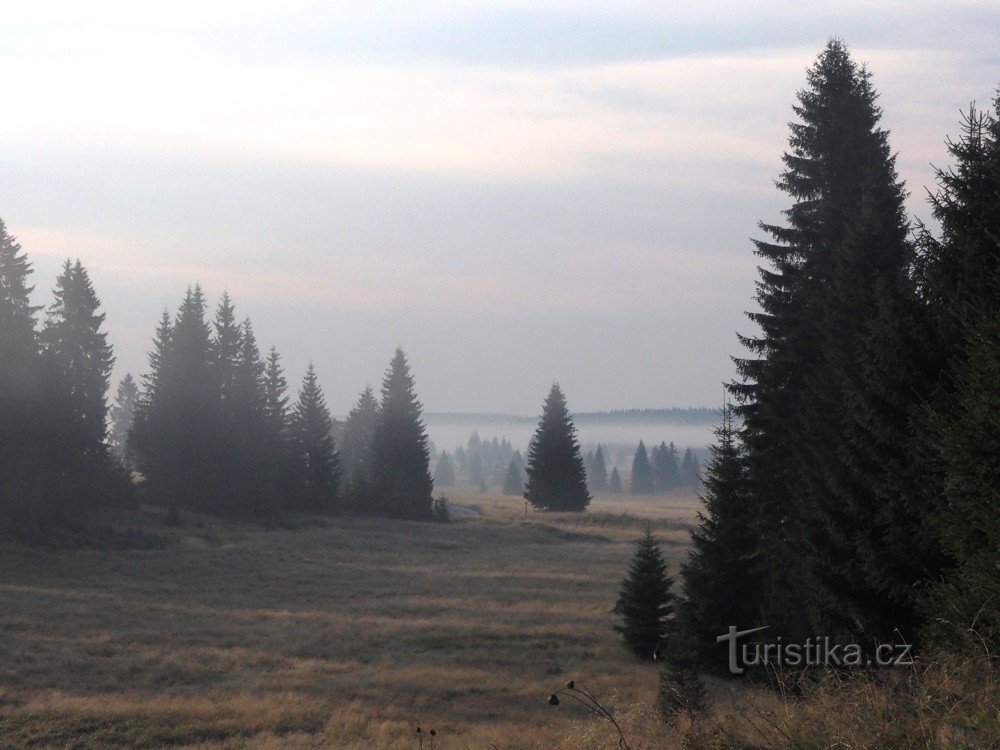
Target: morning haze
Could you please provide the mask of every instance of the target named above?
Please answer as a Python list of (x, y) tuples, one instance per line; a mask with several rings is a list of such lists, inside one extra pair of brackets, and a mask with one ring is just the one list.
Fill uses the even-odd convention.
[[(861, 6), (816, 14), (785, 3), (683, 10), (636, 2), (610, 14), (599, 4), (464, 3), (414, 8), (384, 2), (330, 9), (298, 2), (279, 12), (263, 4), (241, 5), (237, 25), (228, 11), (183, 3), (168, 15), (103, 4), (83, 15), (71, 4), (44, 3), (14, 11), (0, 36), (17, 116), (0, 125), (9, 190), (5, 218), (34, 260), (39, 278), (52, 278), (64, 257), (83, 257), (103, 296), (117, 359), (115, 376), (142, 370), (152, 328), (164, 305), (174, 309), (186, 285), (199, 281), (213, 302), (227, 288), (264, 343), (280, 345), (290, 371), (299, 374), (314, 359), (335, 413), (345, 414), (361, 386), (378, 379), (388, 352), (401, 343), (413, 359), (425, 404), (430, 410), (535, 413), (552, 379), (563, 382), (575, 410), (720, 404), (720, 382), (731, 379), (734, 331), (749, 331), (743, 311), (753, 291), (754, 258), (745, 251), (759, 219), (776, 219), (782, 206), (771, 186), (780, 166), (778, 148), (790, 112), (788, 98), (818, 45), (832, 33), (848, 36), (875, 71), (914, 213), (926, 215), (923, 194), (959, 108), (991, 91), (988, 44), (947, 45), (931, 3), (910, 3), (902, 21)], [(991, 4), (967, 3), (946, 18), (963, 40), (989, 38)]]
[(1000, 6), (994, 1), (664, 3), (639, 0), (438, 0), (171, 2), (43, 0), (4, 8), (0, 47), (6, 117), (0, 118), (4, 202), (0, 208), (0, 747), (403, 750), (1000, 749), (1000, 126)]

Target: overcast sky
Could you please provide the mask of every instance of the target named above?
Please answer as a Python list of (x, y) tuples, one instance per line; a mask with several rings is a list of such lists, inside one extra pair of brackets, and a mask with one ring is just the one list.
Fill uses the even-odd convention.
[(294, 383), (313, 359), (334, 412), (345, 413), (365, 382), (377, 384), (396, 344), (406, 348), (427, 410), (536, 413), (552, 381), (562, 382), (573, 410), (718, 404), (750, 303), (756, 274), (751, 242), (758, 219), (776, 220), (787, 201), (773, 188), (803, 73), (830, 36), (842, 37), (872, 70), (915, 215), (926, 216), (925, 188), (933, 185), (933, 165), (946, 165), (944, 137), (956, 134), (960, 110), (972, 100), (987, 104), (1000, 80), (1000, 2), (552, 2), (282, 2), (217, 3), (181, 0), (150, 10), (131, 2), (36, 2), (5, 5), (0, 33), (4, 102), (0, 131), (3, 196), (0, 214), (34, 262), (38, 302), (45, 302), (62, 258), (79, 256), (90, 271), (106, 310), (120, 375), (141, 372), (155, 323), (165, 305), (175, 309), (188, 283), (201, 282), (213, 305), (225, 288), (254, 323), (262, 346), (278, 345)]

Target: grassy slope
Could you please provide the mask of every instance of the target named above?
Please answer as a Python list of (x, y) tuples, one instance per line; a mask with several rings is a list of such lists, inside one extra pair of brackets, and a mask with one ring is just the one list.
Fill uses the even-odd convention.
[(568, 677), (588, 680), (594, 690), (627, 706), (655, 695), (655, 672), (626, 658), (612, 629), (614, 592), (628, 560), (639, 522), (599, 511), (656, 517), (671, 565), (676, 567), (688, 538), (683, 524), (694, 516), (694, 496), (599, 503), (583, 517), (531, 514), (525, 523), (521, 504), (505, 497), (477, 495), (453, 499), (481, 505), (485, 517), (443, 525), (346, 519), (321, 528), (265, 532), (210, 523), (168, 531), (148, 521), (146, 526), (175, 538), (166, 550), (101, 552), (0, 549), (0, 746), (95, 746), (302, 747), (416, 747), (414, 727), (436, 728), (438, 748), (551, 748), (583, 715), (571, 707), (552, 710), (544, 696)]

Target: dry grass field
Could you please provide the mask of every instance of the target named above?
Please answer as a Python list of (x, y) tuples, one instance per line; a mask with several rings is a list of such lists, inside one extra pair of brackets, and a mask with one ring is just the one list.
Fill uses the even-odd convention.
[(612, 604), (643, 517), (653, 520), (673, 570), (681, 561), (698, 500), (692, 495), (596, 502), (584, 515), (527, 514), (517, 499), (478, 494), (452, 497), (455, 503), (478, 506), (482, 516), (440, 525), (343, 518), (294, 530), (268, 531), (188, 518), (180, 529), (164, 527), (155, 513), (125, 520), (171, 539), (166, 549), (121, 551), (0, 549), (0, 747), (417, 748), (416, 727), (436, 730), (435, 748), (543, 748), (579, 746), (589, 729), (583, 709), (546, 706), (546, 695), (569, 678), (580, 680), (623, 711), (656, 697), (656, 670), (628, 659), (613, 628)]

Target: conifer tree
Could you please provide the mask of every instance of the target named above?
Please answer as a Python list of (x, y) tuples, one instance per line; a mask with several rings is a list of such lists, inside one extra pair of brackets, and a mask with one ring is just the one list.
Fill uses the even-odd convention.
[(594, 453), (593, 459), (588, 470), (588, 485), (591, 491), (597, 493), (605, 493), (608, 489), (608, 474), (602, 445), (598, 445)]
[(612, 494), (621, 494), (623, 490), (621, 479), (617, 467), (613, 467), (612, 470), (609, 481), (609, 492)]
[(169, 347), (173, 324), (172, 318), (168, 310), (164, 309), (154, 335), (153, 346), (148, 355), (148, 371), (140, 377), (142, 386), (139, 399), (139, 406), (147, 405), (155, 400), (160, 380), (162, 365)]
[(698, 462), (693, 453), (690, 447), (685, 450), (680, 467), (681, 481), (684, 487), (697, 487), (700, 481)]
[(345, 425), (341, 455), (345, 476), (345, 482), (351, 503), (355, 511), (363, 513), (374, 513), (375, 505), (370, 495), (371, 467), (371, 451), (378, 420), (379, 404), (370, 385), (361, 392), (357, 402), (348, 415)]
[(340, 472), (339, 460), (331, 433), (333, 424), (314, 366), (310, 362), (292, 414), (291, 430), (305, 486), (302, 507), (312, 512), (331, 513), (337, 509), (337, 495)]
[(616, 630), (621, 634), (626, 644), (641, 660), (652, 660), (661, 643), (671, 630), (673, 625), (674, 597), (671, 588), (674, 582), (668, 574), (663, 555), (652, 533), (650, 526), (646, 524), (642, 536), (636, 542), (636, 549), (626, 577), (622, 582), (615, 610), (622, 618), (621, 624), (616, 626)]
[(236, 368), (241, 352), (241, 326), (236, 322), (235, 307), (228, 293), (224, 292), (216, 310), (215, 318), (213, 323), (214, 333), (211, 344), (211, 372), (222, 410), (221, 419), (228, 421), (232, 416), (232, 403)]
[(485, 472), (481, 456), (478, 450), (474, 451), (470, 450), (468, 464), (468, 473), (469, 483), (477, 487), (485, 482)]
[(426, 432), (421, 417), (421, 405), (414, 391), (414, 383), (404, 351), (398, 347), (383, 380), (380, 409), (371, 449), (371, 472), (372, 494), (377, 512), (394, 517), (421, 520), (431, 520), (433, 482), (430, 474)]
[(271, 446), (269, 439), (265, 373), (267, 368), (261, 358), (252, 324), (247, 319), (242, 325), (239, 334), (239, 350), (233, 372), (229, 404), (230, 416), (228, 435), (231, 446), (232, 463), (227, 485), (231, 497), (230, 503), (231, 513), (238, 515), (248, 515), (259, 518), (273, 518), (278, 510), (272, 484), (274, 455), (268, 453)]
[(1000, 646), (1000, 504), (1000, 434), (997, 421), (1000, 408), (1000, 314), (1000, 309), (977, 323), (966, 335), (967, 347), (957, 378), (957, 391), (953, 407), (946, 418), (936, 414), (934, 425), (938, 432), (936, 445), (943, 470), (943, 498), (939, 505), (935, 526), (951, 562), (941, 581), (935, 582), (923, 604), (928, 623), (927, 630), (935, 640), (953, 650), (994, 654)]
[(934, 509), (931, 528), (947, 556), (943, 579), (935, 582), (922, 604), (930, 637), (950, 648), (995, 651), (1000, 647), (1000, 599), (995, 582), (1000, 578), (1000, 530), (997, 518), (998, 457), (997, 400), (998, 365), (1000, 356), (1000, 188), (1000, 92), (991, 112), (972, 109), (964, 116), (960, 140), (947, 143), (955, 164), (938, 172), (939, 191), (931, 198), (934, 215), (941, 225), (941, 238), (935, 238), (926, 228), (922, 229), (920, 266), (923, 295), (935, 325), (934, 346), (942, 375), (924, 418), (931, 449), (925, 458), (934, 471), (924, 485)]
[(443, 451), (440, 456), (435, 469), (434, 476), (434, 484), (438, 487), (453, 487), (455, 484), (455, 471), (454, 462), (448, 451)]
[(0, 360), (0, 526), (16, 533), (31, 533), (44, 503), (53, 491), (52, 484), (43, 480), (40, 461), (51, 454), (46, 445), (50, 417), (46, 413), (40, 380), (42, 369), (35, 329), (35, 314), (38, 308), (31, 305), (30, 295), (34, 288), (27, 283), (32, 269), (19, 244), (0, 219)]
[(269, 351), (264, 373), (264, 417), (268, 432), (274, 445), (280, 445), (287, 436), (289, 425), (288, 403), (289, 399), (287, 394), (288, 386), (281, 363), (280, 354), (274, 346)]
[(105, 316), (98, 312), (100, 304), (88, 273), (79, 260), (73, 263), (67, 259), (57, 280), (45, 325), (40, 337), (46, 375), (50, 379), (44, 398), (46, 409), (53, 418), (47, 448), (59, 455), (64, 483), (60, 505), (64, 506), (63, 513), (77, 517), (100, 503), (126, 503), (131, 486), (112, 464), (107, 443), (107, 394), (114, 357), (105, 332), (101, 330)]
[(714, 640), (731, 626), (746, 628), (758, 622), (760, 563), (757, 546), (758, 528), (746, 495), (745, 460), (740, 447), (732, 406), (727, 403), (722, 412), (722, 423), (715, 431), (716, 441), (711, 447), (711, 460), (707, 465), (701, 498), (704, 506), (698, 517), (698, 526), (692, 533), (692, 546), (687, 560), (681, 569), (683, 596), (678, 613), (685, 639), (703, 665), (718, 671), (725, 669), (725, 654)]
[(219, 449), (226, 435), (219, 427), (218, 391), (211, 376), (213, 359), (210, 332), (205, 316), (205, 299), (200, 286), (188, 289), (172, 325), (167, 328), (161, 320), (150, 361), (151, 370), (144, 379), (146, 386), (133, 432), (137, 457), (151, 493), (165, 504), (181, 504), (207, 512), (220, 512), (218, 488), (225, 477), (220, 475)]
[[(861, 627), (868, 635), (898, 603), (871, 595), (875, 590), (900, 592), (896, 581), (874, 579), (873, 570), (860, 568), (857, 529), (865, 527), (880, 501), (900, 506), (906, 479), (894, 486), (890, 477), (896, 467), (879, 464), (878, 448), (894, 438), (906, 443), (905, 420), (895, 408), (881, 420), (877, 412), (858, 415), (857, 403), (874, 402), (881, 364), (904, 372), (896, 357), (910, 357), (906, 341), (893, 341), (892, 361), (863, 363), (853, 356), (863, 346), (879, 311), (905, 309), (905, 270), (909, 257), (902, 203), (904, 190), (897, 178), (886, 131), (878, 127), (880, 113), (868, 71), (855, 65), (842, 41), (832, 40), (808, 73), (808, 87), (801, 91), (779, 188), (793, 199), (785, 226), (760, 224), (772, 241), (756, 241), (757, 253), (765, 262), (757, 290), (758, 311), (748, 315), (762, 331), (757, 337), (740, 337), (751, 356), (735, 361), (743, 381), (729, 386), (741, 403), (750, 502), (764, 523), (760, 549), (768, 556), (765, 618), (775, 631), (803, 638), (813, 632), (857, 632), (857, 626), (841, 617), (849, 609), (868, 623)], [(844, 500), (857, 491), (851, 476), (862, 465), (884, 489), (882, 499), (871, 493), (859, 502)], [(909, 553), (896, 546), (883, 559), (882, 572), (904, 579), (906, 566), (888, 558)], [(864, 420), (878, 419), (879, 441), (868, 443), (857, 456), (854, 437), (873, 427)], [(896, 333), (903, 328), (898, 319), (885, 322), (884, 330)], [(802, 560), (802, 565), (786, 565), (792, 558)], [(851, 608), (843, 605), (857, 591)], [(853, 519), (841, 514), (850, 508)]]
[(556, 511), (584, 511), (591, 500), (586, 483), (586, 475), (573, 421), (568, 411), (565, 397), (558, 384), (554, 383), (544, 404), (541, 419), (529, 444), (526, 488), (524, 493), (529, 502), (538, 509)]
[(677, 458), (676, 448), (672, 442), (668, 448), (666, 442), (662, 442), (655, 450), (651, 459), (653, 474), (654, 489), (659, 492), (665, 492), (675, 489), (680, 486), (680, 470)]
[(111, 450), (120, 463), (127, 469), (134, 469), (134, 459), (129, 443), (129, 433), (132, 427), (135, 416), (139, 394), (138, 385), (131, 374), (127, 373), (118, 384), (115, 401), (109, 411), (110, 425), (109, 442)]
[(78, 259), (74, 264), (67, 259), (57, 280), (53, 294), (54, 300), (47, 312), (48, 316), (41, 338), (44, 351), (62, 375), (72, 407), (74, 420), (78, 425), (85, 444), (81, 446), (82, 451), (93, 460), (102, 460), (107, 429), (107, 392), (114, 359), (106, 332), (102, 331), (105, 315), (98, 312), (100, 304), (86, 270)]
[(631, 477), (631, 494), (649, 494), (653, 492), (653, 480), (652, 467), (643, 441), (641, 439), (633, 458)]
[(503, 482), (502, 491), (505, 496), (522, 496), (524, 493), (524, 475), (523, 468), (516, 459), (512, 458), (508, 465)]

